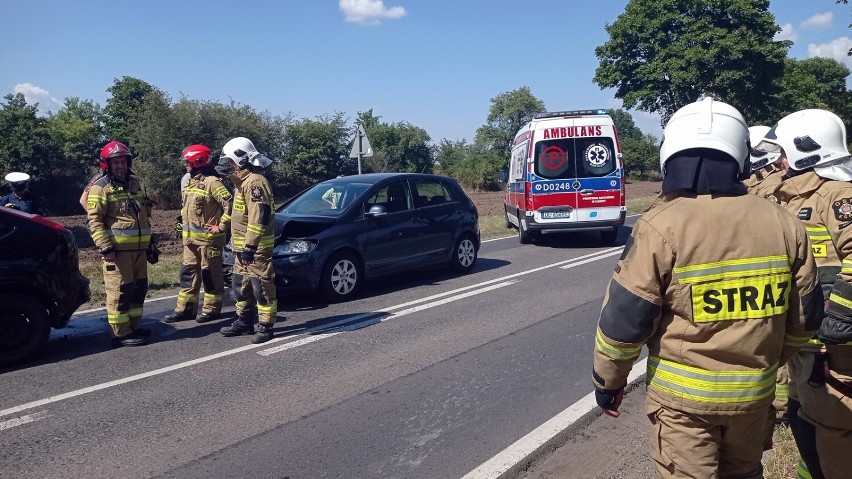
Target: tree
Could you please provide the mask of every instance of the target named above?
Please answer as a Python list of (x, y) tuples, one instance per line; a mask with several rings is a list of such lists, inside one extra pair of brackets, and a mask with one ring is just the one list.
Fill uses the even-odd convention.
[(544, 103), (533, 95), (529, 87), (524, 86), (512, 91), (502, 93), (491, 99), (491, 105), (487, 119), (487, 123), (477, 129), (475, 143), (482, 147), (492, 149), (504, 157), (507, 161), (511, 153), (511, 144), (515, 135), (519, 129), (533, 118), (535, 114), (546, 111)]
[(104, 117), (105, 131), (109, 139), (129, 143), (133, 135), (134, 128), (142, 109), (146, 97), (158, 90), (141, 79), (125, 76), (120, 79), (115, 79), (113, 85), (106, 90), (112, 95), (107, 101), (104, 110)]
[(349, 151), (347, 144), (351, 131), (346, 125), (342, 112), (329, 116), (321, 116), (314, 120), (304, 119), (288, 126), (285, 141), (284, 156), (287, 161), (280, 169), (284, 197), (289, 197), (314, 184), (342, 174), (353, 174), (355, 165), (348, 157)]
[(659, 179), (660, 170), (659, 155), (659, 146), (657, 138), (649, 134), (644, 134), (637, 137), (628, 137), (621, 140), (621, 146), (626, 173), (629, 177), (643, 180), (650, 179)]
[(423, 129), (406, 122), (399, 122), (394, 124), (380, 123), (375, 124), (369, 129), (365, 127), (369, 140), (374, 152), (374, 156), (366, 158), (366, 163), (369, 170), (376, 172), (406, 172), (429, 173), (433, 172), (433, 163), (432, 152), (427, 144), (431, 139), (427, 132)]
[[(29, 174), (35, 191), (40, 188), (42, 183), (58, 165), (59, 148), (53, 140), (47, 125), (47, 119), (37, 116), (38, 104), (28, 106), (22, 93), (4, 95), (6, 103), (0, 105), (0, 129), (3, 133), (0, 137), (0, 172), (20, 171)], [(43, 207), (48, 208), (52, 207), (54, 203), (43, 197)], [(42, 195), (42, 191), (37, 192)]]
[(622, 14), (612, 23), (605, 27), (611, 38), (594, 50), (599, 62), (593, 81), (602, 88), (616, 88), (615, 97), (622, 99), (625, 107), (659, 113), (664, 125), (676, 110), (704, 95), (709, 95), (738, 107), (749, 122), (764, 116), (773, 92), (773, 81), (782, 75), (786, 53), (792, 41), (773, 41), (773, 36), (780, 30), (768, 8), (769, 0), (732, 0), (721, 2), (714, 0), (630, 0)]
[(616, 131), (619, 137), (622, 141), (629, 138), (641, 138), (643, 134), (641, 130), (636, 126), (632, 116), (630, 113), (622, 109), (610, 109), (606, 111), (611, 118), (612, 118), (615, 125)]
[(829, 58), (815, 57), (804, 60), (787, 59), (783, 76), (777, 80), (777, 90), (771, 102), (768, 116), (754, 123), (772, 125), (779, 119), (793, 112), (808, 108), (818, 108), (830, 110), (842, 118), (847, 125), (852, 124), (852, 93), (846, 89), (846, 79), (851, 71), (840, 62)]

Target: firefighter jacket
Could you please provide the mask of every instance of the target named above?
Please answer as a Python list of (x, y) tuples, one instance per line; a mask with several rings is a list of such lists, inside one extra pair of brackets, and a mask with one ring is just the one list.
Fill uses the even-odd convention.
[[(830, 315), (842, 317), (848, 323), (852, 323), (852, 183), (822, 178), (813, 171), (808, 171), (784, 180), (773, 193), (774, 197), (789, 211), (797, 216), (805, 225), (818, 269), (821, 284), (828, 300), (827, 309)], [(811, 346), (812, 351), (818, 349), (820, 345), (819, 341), (813, 340)], [(852, 337), (848, 337), (840, 341), (846, 343), (852, 341)]]
[(181, 212), (182, 222), (182, 236), (184, 244), (225, 246), (225, 232), (213, 233), (209, 232), (207, 225), (220, 225), (222, 216), (227, 212), (232, 195), (218, 177), (198, 174), (189, 179), (183, 194), (183, 207)]
[(118, 251), (143, 251), (147, 249), (151, 238), (150, 218), (153, 202), (144, 194), (138, 181), (134, 176), (130, 176), (125, 184), (113, 181), (111, 175), (104, 175), (89, 187), (87, 202), (87, 216), (91, 237), (96, 246), (101, 252)]
[(248, 170), (240, 170), (231, 177), (234, 184), (234, 195), (230, 214), (222, 215), (222, 221), (225, 228), (231, 227), (232, 248), (235, 253), (244, 251), (251, 252), (271, 252), (274, 245), (274, 218), (272, 212), (274, 201), (270, 185), (264, 175)]
[(780, 206), (752, 195), (730, 196), (691, 195), (670, 194), (645, 213), (636, 225), (609, 284), (596, 333), (593, 376), (596, 388), (611, 390), (623, 388), (634, 361), (639, 357), (643, 344), (648, 345), (647, 394), (659, 403), (687, 412), (733, 414), (767, 410), (774, 397), (776, 371), (818, 330), (823, 313), (823, 301), (817, 278), (816, 269), (804, 226)]
[(773, 165), (769, 165), (751, 174), (752, 175), (742, 183), (747, 187), (748, 193), (765, 198), (771, 195), (781, 182), (783, 174), (780, 169), (775, 168)]

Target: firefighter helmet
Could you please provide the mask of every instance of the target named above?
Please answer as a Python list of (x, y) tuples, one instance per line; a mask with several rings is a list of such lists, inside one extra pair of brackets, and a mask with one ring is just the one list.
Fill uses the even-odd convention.
[(132, 155), (128, 147), (123, 143), (113, 140), (108, 143), (101, 149), (100, 156), (100, 165), (101, 169), (106, 170), (108, 169), (108, 159), (118, 157), (124, 156), (128, 158), (128, 163), (131, 159)]
[(258, 152), (251, 141), (244, 137), (237, 137), (228, 141), (222, 148), (222, 156), (230, 159), (241, 168), (245, 168), (249, 164), (259, 167), (265, 168), (271, 164), (272, 160)]
[(767, 153), (756, 149), (755, 147), (760, 144), (763, 138), (770, 129), (770, 127), (762, 125), (754, 126), (748, 128), (749, 135), (750, 153), (751, 170), (754, 171), (758, 170), (777, 160), (777, 156), (772, 162), (770, 158)]
[(187, 146), (181, 153), (181, 158), (185, 161), (190, 163), (193, 169), (203, 168), (212, 164), (212, 157), (210, 148), (204, 145), (198, 144)]
[(846, 146), (846, 129), (841, 119), (835, 114), (829, 111), (820, 109), (804, 109), (785, 116), (772, 127), (758, 148), (779, 157), (782, 152), (786, 155), (789, 168), (798, 171), (805, 171), (812, 168), (821, 177), (843, 181), (852, 180), (852, 165), (849, 161), (850, 154)]
[(660, 153), (661, 172), (665, 175), (665, 163), (678, 153), (689, 149), (704, 148), (716, 150), (725, 153), (738, 163), (740, 174), (747, 173), (749, 156), (748, 129), (742, 114), (733, 106), (709, 97), (704, 97), (681, 108), (672, 115), (664, 130)]

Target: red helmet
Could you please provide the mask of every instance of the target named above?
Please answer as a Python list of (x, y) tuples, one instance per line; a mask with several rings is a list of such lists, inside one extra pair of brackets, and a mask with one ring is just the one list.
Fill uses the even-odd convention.
[(133, 157), (128, 147), (123, 143), (116, 141), (110, 141), (101, 149), (100, 156), (100, 167), (104, 170), (108, 169), (107, 159), (111, 158), (124, 156), (129, 158)]
[(181, 158), (185, 161), (190, 163), (193, 169), (203, 168), (212, 164), (211, 150), (206, 146), (199, 144), (187, 146), (181, 153)]

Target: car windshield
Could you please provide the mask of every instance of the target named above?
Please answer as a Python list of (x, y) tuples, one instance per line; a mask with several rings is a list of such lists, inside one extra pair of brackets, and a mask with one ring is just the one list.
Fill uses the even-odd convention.
[(306, 191), (284, 207), (282, 212), (289, 214), (326, 216), (336, 217), (340, 215), (351, 205), (356, 202), (371, 185), (366, 183), (323, 182)]

